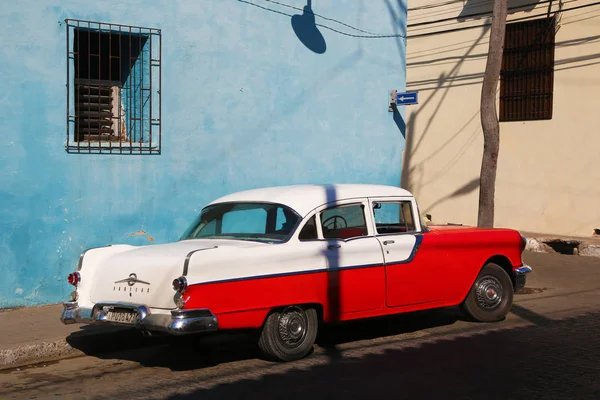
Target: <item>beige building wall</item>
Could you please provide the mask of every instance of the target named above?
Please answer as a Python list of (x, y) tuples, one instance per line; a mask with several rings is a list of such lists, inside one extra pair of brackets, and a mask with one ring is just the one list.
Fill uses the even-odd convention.
[[(570, 10), (595, 1), (564, 1), (556, 35), (553, 112), (551, 121), (500, 122), (500, 148), (495, 201), (495, 227), (509, 227), (531, 232), (585, 236), (593, 235), (594, 228), (600, 228), (600, 5)], [(434, 223), (459, 223), (476, 226), (479, 194), (478, 179), (480, 173), (483, 142), (479, 110), (482, 78), (486, 62), (489, 34), (489, 17), (457, 19), (460, 15), (491, 11), (492, 1), (474, 0), (455, 2), (441, 6), (434, 5), (449, 2), (440, 0), (414, 0), (409, 2), (407, 52), (407, 90), (419, 90), (419, 105), (406, 106), (407, 143), (403, 161), (402, 186), (413, 192), (419, 202), (421, 215), (430, 214)], [(548, 9), (548, 2), (511, 11), (508, 21), (536, 15), (544, 16)], [(533, 2), (524, 0), (519, 2), (511, 1), (510, 8)], [(421, 25), (414, 25), (448, 18), (453, 20)], [(452, 32), (441, 32), (466, 27), (476, 28)], [(553, 2), (552, 11), (558, 10), (559, 2)]]

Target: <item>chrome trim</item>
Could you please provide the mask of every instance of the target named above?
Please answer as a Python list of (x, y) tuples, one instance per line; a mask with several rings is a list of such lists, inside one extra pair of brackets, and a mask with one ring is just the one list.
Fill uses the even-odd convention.
[(202, 248), (194, 250), (188, 253), (184, 262), (184, 264), (182, 276), (186, 276), (188, 272), (189, 264), (192, 255), (197, 252), (211, 249), (215, 249), (219, 247), (215, 245), (215, 246), (208, 248)]
[(524, 287), (526, 283), (526, 275), (531, 272), (532, 272), (532, 268), (529, 266), (524, 264), (524, 265), (518, 268), (514, 269), (514, 289), (515, 291), (520, 289)]
[(131, 272), (128, 278), (116, 281), (113, 283), (123, 283), (127, 282), (128, 286), (132, 286), (136, 283), (147, 284), (145, 285), (150, 285), (150, 283), (148, 282), (137, 279), (137, 274)]
[[(177, 310), (172, 310), (170, 314), (152, 314), (149, 306), (129, 303), (97, 303), (93, 308), (79, 307), (78, 302), (64, 302), (60, 319), (63, 324), (83, 323), (92, 324), (103, 324), (119, 326), (130, 326), (143, 331), (151, 331), (162, 332), (174, 335), (181, 335), (216, 331), (218, 327), (217, 317), (208, 309)], [(117, 308), (130, 309), (138, 314), (133, 323), (123, 323), (107, 320), (107, 312)]]
[(108, 245), (104, 246), (100, 246), (88, 248), (81, 253), (79, 259), (77, 271), (81, 271), (84, 257), (87, 252), (91, 250), (96, 249), (107, 247), (111, 247), (113, 245)]
[(532, 268), (531, 267), (527, 265), (523, 265), (522, 267), (517, 268), (514, 270), (515, 274), (520, 275), (526, 274), (532, 272)]

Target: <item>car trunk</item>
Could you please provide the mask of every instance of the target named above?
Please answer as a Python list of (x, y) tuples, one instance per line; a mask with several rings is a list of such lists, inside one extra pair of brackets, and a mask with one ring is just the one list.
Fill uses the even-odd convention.
[(121, 253), (108, 258), (99, 266), (94, 278), (91, 294), (91, 301), (95, 303), (131, 303), (156, 308), (171, 309), (175, 307), (174, 298), (175, 293), (172, 287), (172, 281), (182, 275), (185, 258), (189, 252), (204, 248), (210, 249), (216, 244), (208, 241), (182, 241), (170, 244), (143, 246)]

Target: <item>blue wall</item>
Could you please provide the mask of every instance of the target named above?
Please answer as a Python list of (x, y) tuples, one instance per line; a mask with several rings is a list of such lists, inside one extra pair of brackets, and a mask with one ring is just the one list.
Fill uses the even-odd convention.
[[(297, 36), (290, 16), (303, 12), (267, 1), (210, 0), (194, 1), (108, 0), (101, 2), (62, 0), (53, 6), (42, 0), (3, 2), (0, 12), (0, 74), (2, 78), (0, 100), (2, 110), (0, 174), (0, 307), (52, 303), (66, 300), (70, 290), (65, 278), (76, 266), (79, 254), (86, 248), (114, 243), (141, 245), (177, 240), (198, 211), (211, 199), (233, 191), (271, 185), (326, 182), (399, 184), (404, 137), (402, 117), (388, 112), (388, 91), (405, 88), (405, 40), (401, 38), (359, 38), (341, 34), (369, 35), (352, 27), (379, 34), (405, 34), (407, 0), (378, 0), (312, 1), (316, 18), (325, 43), (315, 42), (315, 32)], [(162, 110), (163, 114), (162, 147), (160, 155), (124, 155), (70, 154), (65, 151), (66, 57), (65, 18), (162, 28)], [(283, 0), (287, 4), (302, 9), (306, 0)]]

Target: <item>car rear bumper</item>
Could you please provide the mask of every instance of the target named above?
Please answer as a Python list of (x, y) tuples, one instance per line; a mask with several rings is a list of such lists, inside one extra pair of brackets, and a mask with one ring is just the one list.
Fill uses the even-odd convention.
[(514, 289), (515, 291), (520, 289), (524, 287), (526, 283), (526, 277), (528, 273), (532, 272), (532, 268), (529, 266), (524, 264), (524, 265), (515, 269), (514, 270), (515, 285)]
[[(97, 304), (92, 308), (81, 307), (75, 302), (65, 302), (60, 318), (63, 324), (83, 323), (92, 324), (103, 324), (119, 326), (130, 326), (143, 331), (154, 332), (161, 332), (173, 335), (182, 335), (196, 333), (215, 332), (218, 328), (217, 317), (207, 309), (181, 310), (173, 310), (168, 314), (152, 314), (149, 306), (118, 303), (109, 303)], [(132, 320), (125, 322), (120, 322), (109, 318), (109, 313), (117, 310), (135, 314)]]

